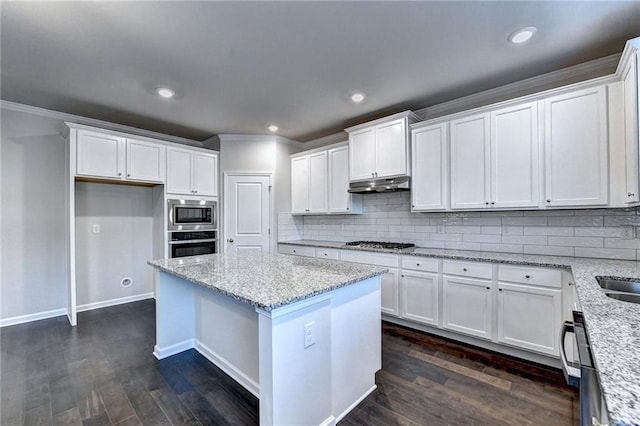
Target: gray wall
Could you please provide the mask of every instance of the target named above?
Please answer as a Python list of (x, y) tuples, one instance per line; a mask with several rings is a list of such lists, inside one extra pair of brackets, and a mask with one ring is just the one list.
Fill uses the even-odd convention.
[(640, 211), (634, 208), (626, 209), (596, 209), (539, 211), (472, 212), (438, 213), (410, 213), (410, 192), (399, 192), (386, 194), (364, 195), (363, 200), (364, 215), (316, 216), (293, 217), (282, 213), (278, 218), (281, 240), (305, 239), (339, 241), (367, 240), (412, 242), (423, 247), (492, 251), (503, 252), (640, 260), (640, 231)]
[[(77, 302), (78, 306), (153, 292), (153, 278), (152, 269), (145, 263), (153, 257), (153, 223), (152, 188), (133, 186), (77, 182), (76, 187), (76, 262)], [(121, 280), (126, 277), (133, 279), (129, 288), (121, 286)], [(100, 233), (93, 233), (93, 224), (100, 225)]]
[(1, 185), (0, 244), (1, 248), (0, 319), (66, 308), (66, 286), (64, 204), (64, 140), (61, 136), (62, 121), (1, 109), (0, 114)]

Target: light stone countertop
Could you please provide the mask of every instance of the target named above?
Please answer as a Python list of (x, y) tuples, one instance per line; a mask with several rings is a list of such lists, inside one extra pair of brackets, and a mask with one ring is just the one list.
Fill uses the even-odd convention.
[(640, 305), (611, 299), (603, 293), (596, 280), (595, 276), (607, 276), (640, 279), (640, 262), (615, 260), (486, 252), (419, 248), (402, 250), (366, 249), (349, 247), (340, 242), (299, 240), (279, 242), (283, 244), (289, 244), (342, 249), (370, 251), (449, 259), (563, 268), (570, 270), (574, 278), (580, 305), (585, 318), (587, 332), (612, 424), (619, 425), (640, 425)]
[(387, 272), (387, 268), (325, 259), (307, 258), (287, 255), (248, 252), (239, 254), (219, 254), (149, 261), (148, 264), (158, 269), (264, 310), (269, 311), (288, 304), (334, 290)]

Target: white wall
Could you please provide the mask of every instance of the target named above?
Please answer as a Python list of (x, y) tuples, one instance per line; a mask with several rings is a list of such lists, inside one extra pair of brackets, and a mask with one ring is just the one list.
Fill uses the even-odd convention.
[[(153, 191), (151, 187), (146, 187), (76, 182), (76, 255), (77, 305), (79, 306), (128, 297), (138, 296), (153, 292), (153, 278), (152, 269), (145, 263), (153, 257)], [(126, 277), (133, 279), (129, 288), (121, 286), (121, 280)], [(100, 233), (93, 233), (93, 224), (100, 226)]]
[(61, 135), (62, 121), (4, 109), (0, 111), (1, 188), (0, 241), (1, 250), (0, 295), (0, 320), (54, 310), (63, 309), (66, 305), (66, 289), (64, 201), (64, 140)]

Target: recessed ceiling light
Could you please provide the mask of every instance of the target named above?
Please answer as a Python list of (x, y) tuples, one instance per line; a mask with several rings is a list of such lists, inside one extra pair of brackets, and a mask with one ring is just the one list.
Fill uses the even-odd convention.
[(365, 98), (365, 94), (363, 93), (358, 92), (353, 94), (352, 93), (351, 98), (352, 102), (357, 103), (362, 103)]
[(277, 125), (273, 125), (273, 124), (268, 126), (268, 130), (271, 132), (275, 132), (278, 131), (279, 127)]
[(158, 87), (156, 91), (159, 96), (160, 96), (167, 99), (172, 98), (175, 94), (174, 90), (164, 87), (160, 87), (159, 89)]
[(516, 44), (520, 44), (525, 42), (532, 38), (536, 34), (537, 28), (533, 26), (528, 26), (519, 29), (510, 34), (508, 38), (510, 42)]

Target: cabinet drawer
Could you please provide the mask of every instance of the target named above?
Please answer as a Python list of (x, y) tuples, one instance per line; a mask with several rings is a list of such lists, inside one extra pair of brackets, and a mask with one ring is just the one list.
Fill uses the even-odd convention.
[(278, 245), (279, 253), (284, 254), (297, 255), (302, 256), (315, 257), (315, 247), (281, 244)]
[(399, 262), (399, 256), (394, 254), (376, 253), (352, 250), (342, 250), (340, 254), (340, 259), (343, 261), (390, 267), (394, 268), (398, 268)]
[(316, 248), (316, 257), (321, 258), (337, 260), (339, 259), (339, 256), (340, 250), (336, 249), (326, 248)]
[(492, 272), (493, 266), (490, 264), (475, 262), (447, 261), (443, 261), (443, 273), (453, 275), (473, 277), (479, 278), (492, 279)]
[(412, 270), (434, 272), (438, 272), (438, 259), (428, 258), (416, 256), (402, 256), (401, 260), (402, 264), (402, 269), (408, 269)]
[(504, 281), (534, 285), (549, 287), (561, 288), (562, 284), (562, 271), (558, 270), (545, 269), (532, 267), (526, 267), (506, 265), (500, 265), (498, 269), (498, 277), (499, 281)]

